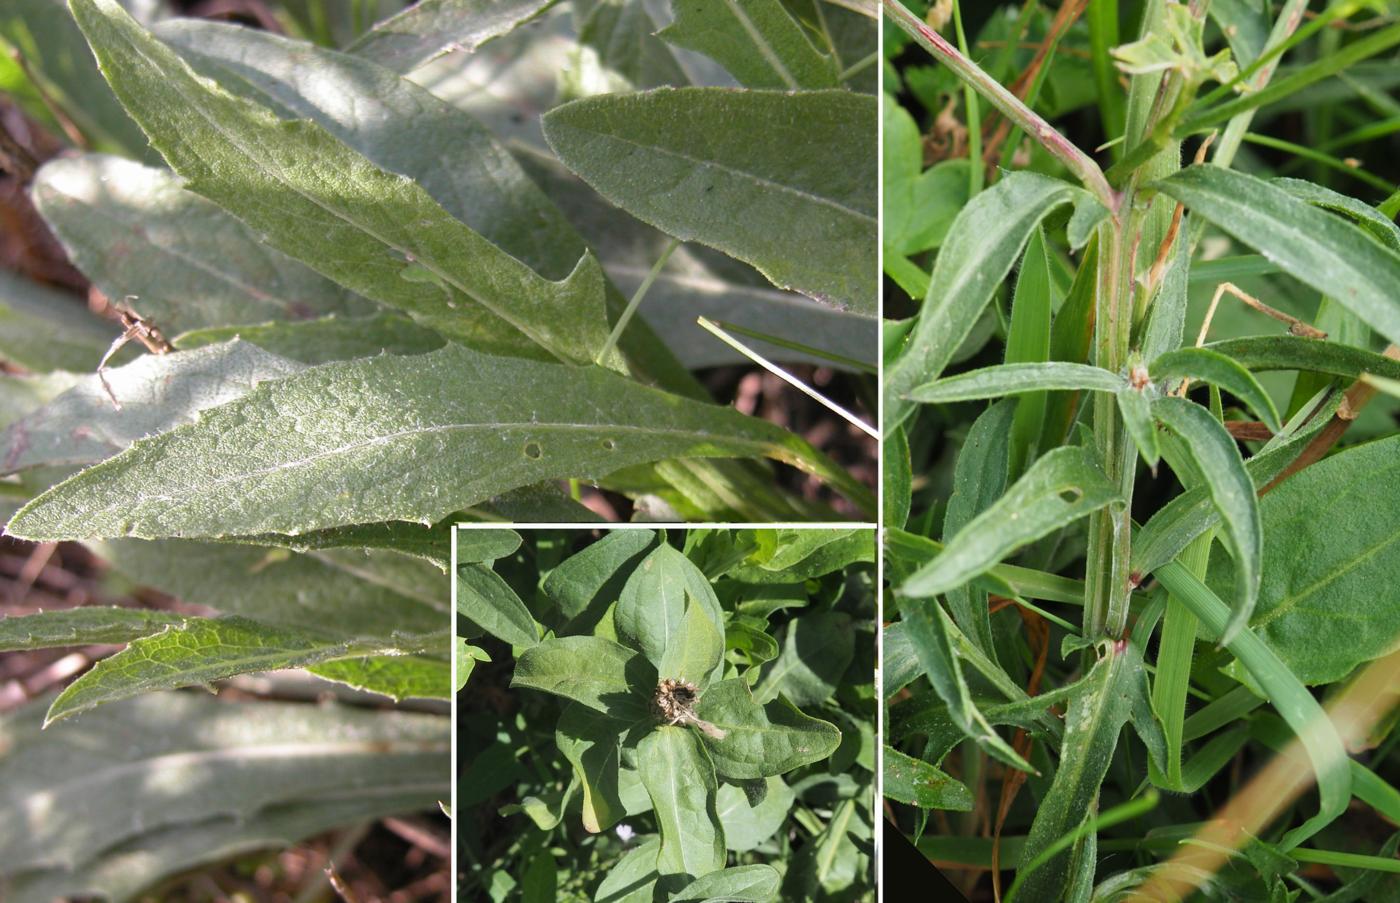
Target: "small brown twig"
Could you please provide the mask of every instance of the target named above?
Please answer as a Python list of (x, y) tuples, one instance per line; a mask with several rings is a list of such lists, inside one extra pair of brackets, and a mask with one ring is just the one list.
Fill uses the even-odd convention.
[[(1290, 333), (1296, 336), (1314, 339), (1326, 339), (1328, 334), (1288, 314), (1273, 308), (1229, 282), (1223, 282), (1218, 285), (1207, 311), (1195, 344), (1197, 348), (1203, 345), (1222, 297), (1227, 293), (1254, 309), (1272, 318), (1288, 324)], [(1184, 397), (1191, 381), (1188, 377), (1183, 381), (1174, 394)]]
[(1254, 441), (1268, 441), (1273, 438), (1273, 433), (1264, 423), (1257, 421), (1226, 421), (1224, 425), (1231, 436), (1237, 440)]

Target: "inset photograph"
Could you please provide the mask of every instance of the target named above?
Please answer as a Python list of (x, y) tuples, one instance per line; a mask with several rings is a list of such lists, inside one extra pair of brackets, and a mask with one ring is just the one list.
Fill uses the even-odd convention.
[(459, 528), (456, 535), (457, 780), (454, 807), (458, 901), (661, 903), (665, 901), (874, 901), (876, 538), (874, 528), (618, 529)]

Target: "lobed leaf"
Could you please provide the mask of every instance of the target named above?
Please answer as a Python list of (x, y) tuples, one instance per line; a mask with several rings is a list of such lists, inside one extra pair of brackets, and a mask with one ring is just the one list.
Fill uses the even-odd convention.
[[(219, 536), (274, 532), (291, 534), (376, 520), (417, 520), (430, 523), (512, 489), (559, 477), (597, 478), (632, 464), (679, 456), (767, 454), (827, 470), (820, 455), (792, 434), (734, 411), (684, 399), (636, 383), (601, 368), (578, 368), (481, 355), (454, 344), (418, 357), (384, 357), (324, 365), (258, 388), (233, 403), (205, 412), (197, 422), (139, 442), (125, 452), (68, 480), (31, 502), (9, 523), (10, 534), (34, 539), (115, 536)], [(469, 385), (471, 391), (444, 393), (442, 385)], [(594, 402), (580, 409), (580, 395)]]
[(1084, 449), (1064, 446), (1046, 453), (1013, 485), (995, 503), (972, 519), (949, 541), (941, 553), (905, 579), (899, 591), (908, 597), (929, 598), (956, 588), (990, 569), (1014, 550), (1107, 505), (1120, 501), (1118, 492)]
[(794, 93), (698, 88), (684, 88), (588, 98), (560, 106), (543, 116), (545, 136), (561, 161), (608, 199), (636, 217), (680, 239), (708, 245), (754, 265), (778, 287), (796, 290), (823, 301), (870, 315), (876, 312), (876, 251), (877, 161), (874, 144), (877, 112), (874, 98), (837, 90)]

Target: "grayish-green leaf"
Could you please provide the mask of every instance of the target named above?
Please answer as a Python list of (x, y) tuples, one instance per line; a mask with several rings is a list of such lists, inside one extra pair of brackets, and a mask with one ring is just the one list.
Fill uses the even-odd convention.
[(966, 786), (929, 763), (903, 753), (887, 744), (882, 751), (884, 795), (900, 802), (926, 809), (937, 809), (957, 811), (971, 811), (973, 804), (972, 793)]
[(642, 781), (653, 804), (661, 837), (656, 869), (663, 875), (684, 874), (701, 877), (724, 867), (726, 861), (725, 842), (716, 809), (717, 784), (714, 767), (694, 731), (687, 727), (662, 726), (647, 734), (637, 745), (637, 761)]
[(446, 574), (450, 567), (452, 524), (446, 521), (428, 526), (422, 524), (399, 521), (390, 521), (324, 529), (293, 536), (269, 533), (229, 538), (230, 542), (282, 547), (301, 552), (313, 552), (332, 549), (370, 549), (396, 552), (431, 562)]
[(111, 299), (133, 296), (127, 303), (169, 335), (200, 328), (275, 320), (299, 320), (330, 313), (367, 315), (376, 307), (305, 266), (267, 247), (253, 230), (196, 193), (183, 189), (174, 174), (117, 157), (91, 155), (53, 159), (37, 172), (32, 190), (36, 207), (64, 246), (71, 260)]
[(159, 631), (166, 627), (185, 623), (185, 617), (167, 612), (145, 609), (104, 606), (89, 606), (77, 608), (43, 612), (29, 615), (12, 615), (0, 620), (0, 651), (37, 649), (92, 644), (121, 644)]
[(0, 429), (7, 426), (52, 400), (81, 382), (84, 375), (65, 371), (23, 375), (9, 374), (0, 374)]
[[(432, 648), (437, 642), (425, 637), (401, 637), (396, 641), (351, 641), (329, 639), (307, 632), (270, 627), (239, 617), (216, 619), (192, 618), (147, 637), (133, 640), (125, 650), (98, 662), (56, 698), (48, 713), (48, 724), (104, 704), (148, 692), (209, 683), (239, 674), (289, 668), (302, 668), (336, 659), (378, 654), (413, 654)], [(448, 680), (443, 680), (435, 696), (450, 699)]]
[(1400, 303), (1395, 299), (1394, 286), (1400, 283), (1400, 253), (1360, 235), (1357, 228), (1259, 178), (1218, 166), (1196, 164), (1156, 184), (1158, 188), (1277, 263), (1284, 272), (1331, 297), (1394, 342), (1400, 342)]
[(559, 749), (570, 763), (583, 788), (582, 819), (585, 829), (593, 833), (603, 832), (622, 819), (626, 813), (619, 789), (619, 775), (622, 738), (629, 728), (625, 722), (602, 716), (581, 704), (571, 703), (566, 706), (556, 729), (556, 742)]
[(596, 636), (570, 636), (546, 640), (524, 651), (519, 658), (511, 683), (511, 687), (524, 687), (552, 693), (572, 700), (598, 712), (618, 718), (640, 717), (657, 684), (656, 671), (641, 654), (605, 638)]
[(836, 63), (830, 55), (819, 52), (803, 29), (778, 0), (676, 0), (672, 4), (674, 22), (659, 33), (660, 37), (678, 46), (704, 54), (717, 61), (744, 86), (752, 88), (774, 88), (790, 90), (832, 88), (838, 86)]
[[(636, 383), (601, 368), (578, 368), (482, 355), (451, 345), (417, 358), (389, 356), (323, 365), (258, 389), (231, 404), (205, 412), (196, 423), (138, 442), (125, 452), (54, 488), (21, 511), (8, 527), (10, 534), (36, 539), (111, 536), (219, 536), (267, 532), (290, 533), (387, 519), (431, 522), (511, 489), (563, 476), (595, 478), (632, 464), (676, 456), (769, 454), (809, 466), (821, 456), (794, 435), (736, 411), (686, 400)], [(469, 391), (443, 392), (444, 385), (471, 386)], [(579, 407), (580, 396), (594, 400), (585, 410)]]
[(765, 781), (761, 800), (752, 804), (744, 789), (735, 783), (725, 782), (720, 785), (717, 797), (717, 813), (723, 827), (728, 849), (737, 852), (745, 852), (755, 849), (774, 835), (785, 823), (795, 800), (794, 791), (778, 776), (769, 776)]
[[(35, 466), (89, 464), (105, 460), (138, 440), (196, 420), (200, 412), (240, 398), (263, 381), (278, 379), (304, 369), (300, 364), (270, 354), (253, 345), (236, 341), (187, 352), (142, 356), (131, 363), (100, 376), (94, 373), (49, 403), (10, 425), (0, 437), (1, 472), (9, 474)], [(115, 407), (107, 387), (122, 407)]]
[(1060, 180), (1028, 172), (1010, 173), (969, 202), (957, 216), (936, 261), (929, 290), (914, 327), (887, 368), (885, 376), (887, 398), (901, 398), (919, 385), (937, 380), (971, 330), (995, 290), (1019, 257), (1032, 232), (1053, 209), (1084, 196), (1083, 190)]
[(993, 398), (1050, 390), (1074, 390), (1116, 392), (1126, 384), (1123, 378), (1107, 370), (1091, 365), (1055, 361), (1036, 363), (1012, 363), (987, 367), (945, 378), (913, 388), (905, 397), (922, 403), (945, 403)]
[(1281, 429), (1278, 412), (1271, 398), (1249, 371), (1237, 361), (1213, 349), (1194, 347), (1166, 352), (1149, 363), (1150, 377), (1155, 381), (1189, 378), (1203, 380), (1231, 393), (1244, 402), (1275, 433)]
[(906, 579), (900, 591), (906, 595), (921, 598), (933, 597), (965, 583), (997, 564), (1014, 550), (1119, 499), (1118, 492), (1083, 448), (1063, 447), (1046, 453), (994, 504), (970, 521), (948, 542), (942, 553)]
[[(1342, 679), (1357, 665), (1400, 648), (1400, 598), (1387, 590), (1400, 576), (1400, 479), (1400, 437), (1390, 437), (1349, 449), (1310, 466), (1259, 500), (1265, 540), (1259, 601), (1251, 621), (1252, 630), (1304, 684), (1326, 684)], [(1217, 560), (1209, 583), (1218, 590), (1229, 585), (1227, 567)]]
[(213, 200), (265, 235), (270, 244), (366, 297), (405, 310), (429, 327), (487, 349), (585, 362), (591, 359), (608, 333), (601, 270), (587, 254), (565, 281), (552, 283), (453, 217), (410, 178), (381, 169), (312, 121), (283, 122), (268, 108), (234, 95), (196, 74), (175, 53), (141, 29), (113, 0), (73, 0), (73, 10), (116, 93), (189, 188)]
[(481, 564), (468, 564), (458, 567), (456, 591), (456, 610), (458, 614), (488, 633), (516, 647), (530, 647), (540, 641), (540, 630), (526, 606), (512, 588), (488, 566)]
[(400, 72), (411, 71), (450, 51), (461, 50), (470, 53), (487, 41), (507, 33), (532, 18), (549, 5), (552, 0), (422, 0), (402, 12), (377, 24), (349, 48), (351, 52)]
[[(7, 900), (46, 903), (58, 896), (96, 894), (126, 900), (166, 873), (240, 852), (281, 845), (336, 826), (419, 809), (447, 796), (450, 789), (450, 727), (445, 717), (320, 704), (292, 704), (273, 701), (231, 702), (201, 693), (159, 693), (111, 704), (40, 733), (47, 700), (39, 701), (0, 719), (5, 755), (0, 756), (0, 805), (13, 816), (0, 824), (0, 870), (19, 881), (7, 887)], [(294, 824), (302, 826), (289, 834), (279, 829)], [(308, 828), (303, 819), (319, 811)], [(302, 813), (289, 821), (289, 809)]]
[(784, 636), (782, 653), (767, 671), (754, 693), (764, 703), (781, 695), (800, 707), (821, 704), (835, 693), (854, 655), (856, 635), (850, 616), (842, 611), (809, 613), (789, 622)]
[(1317, 183), (1291, 178), (1280, 178), (1272, 180), (1272, 184), (1311, 204), (1347, 216), (1392, 250), (1400, 251), (1400, 227), (1390, 218), (1373, 207), (1358, 199), (1342, 194)]
[(1125, 384), (1116, 394), (1118, 408), (1123, 419), (1124, 425), (1145, 461), (1154, 471), (1160, 458), (1160, 445), (1152, 412), (1150, 400), (1145, 393)]
[(792, 289), (824, 301), (872, 315), (876, 308), (876, 214), (878, 191), (874, 139), (877, 113), (874, 99), (842, 91), (782, 92), (688, 88), (582, 99), (555, 109), (544, 117), (545, 136), (562, 161), (613, 203), (679, 239), (707, 244), (754, 265), (778, 287)]
[(0, 357), (34, 371), (69, 370), (79, 372), (92, 371), (120, 331), (114, 323), (106, 323), (89, 313), (80, 298), (46, 287), (6, 270), (0, 270)]
[[(596, 53), (580, 54), (566, 72), (571, 81), (560, 86), (561, 99), (603, 93), (615, 93), (629, 88), (650, 88), (671, 85), (689, 85), (692, 80), (667, 44), (659, 39), (657, 32), (660, 23), (653, 17), (652, 6), (643, 0), (582, 0), (573, 4), (579, 43)], [(595, 87), (596, 83), (605, 79), (604, 85)]]
[(784, 698), (760, 706), (743, 678), (736, 678), (715, 683), (704, 692), (696, 708), (697, 716), (726, 732), (722, 740), (704, 734), (703, 741), (713, 761), (713, 769), (726, 778), (737, 780), (756, 779), (785, 773), (800, 766), (823, 760), (832, 754), (840, 743), (840, 730), (831, 723), (805, 715)]
[(1258, 598), (1263, 537), (1255, 486), (1241, 458), (1237, 444), (1225, 429), (1205, 408), (1181, 398), (1163, 397), (1153, 403), (1154, 414), (1183, 440), (1205, 482), (1213, 503), (1221, 517), (1222, 537), (1226, 539), (1236, 564), (1236, 578), (1233, 614), (1222, 641), (1228, 644), (1238, 630), (1247, 624)]
[(308, 364), (317, 364), (381, 354), (421, 354), (443, 347), (445, 341), (438, 333), (420, 326), (407, 317), (386, 311), (369, 317), (344, 317), (332, 316), (296, 322), (275, 322), (213, 327), (181, 333), (171, 340), (177, 349), (186, 350), (228, 341), (237, 338), (253, 344), (273, 354)]
[[(1141, 348), (1142, 359), (1149, 362), (1168, 352), (1174, 351), (1181, 347), (1188, 304), (1188, 290), (1191, 272), (1190, 242), (1179, 238), (1168, 264), (1162, 276), (1160, 287), (1149, 309), (1147, 325), (1144, 330)], [(1189, 234), (1189, 227), (1181, 234)]]
[(775, 898), (781, 882), (781, 875), (774, 867), (764, 864), (749, 864), (722, 869), (699, 878), (679, 890), (670, 898), (673, 903), (767, 903)]
[(1244, 337), (1213, 342), (1205, 347), (1232, 359), (1247, 369), (1254, 371), (1295, 370), (1321, 373), (1357, 380), (1364, 372), (1390, 379), (1400, 379), (1400, 363), (1383, 355), (1350, 345), (1286, 335)]

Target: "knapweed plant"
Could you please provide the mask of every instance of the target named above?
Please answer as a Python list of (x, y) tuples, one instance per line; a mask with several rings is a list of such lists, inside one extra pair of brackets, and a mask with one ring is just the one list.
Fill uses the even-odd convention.
[[(862, 529), (561, 532), (526, 530), (519, 550), (503, 554), (496, 530), (459, 530), (456, 608), (474, 666), (459, 700), (459, 900), (678, 901), (873, 900), (874, 640), (874, 529)], [(495, 562), (472, 559), (502, 553)]]
[[(885, 264), (889, 287), (884, 406), (889, 627), (884, 635), (885, 791), (903, 829), (982, 900), (1295, 900), (1392, 899), (1399, 803), (1394, 716), (1400, 543), (1395, 390), (1400, 373), (1400, 252), (1392, 134), (1400, 25), (1393, 3), (1165, 1), (918, 5), (887, 0)], [(1373, 102), (1390, 111), (1389, 125), (1374, 125)]]

